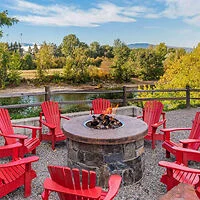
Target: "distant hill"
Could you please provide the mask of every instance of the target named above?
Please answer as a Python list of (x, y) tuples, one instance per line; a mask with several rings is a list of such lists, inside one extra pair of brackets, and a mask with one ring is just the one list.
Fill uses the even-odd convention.
[(147, 48), (151, 46), (155, 46), (155, 45), (147, 43), (135, 43), (131, 44), (128, 44), (127, 46), (132, 49), (137, 48)]
[[(146, 43), (134, 43), (132, 44), (128, 44), (127, 46), (132, 49), (143, 48), (143, 49), (147, 48), (151, 46), (156, 46), (154, 44)], [(187, 51), (185, 52), (190, 52), (194, 49), (187, 47), (180, 47), (170, 46), (166, 46), (169, 48), (183, 48)]]
[(34, 44), (32, 43), (23, 43), (20, 45), (25, 46), (34, 46)]

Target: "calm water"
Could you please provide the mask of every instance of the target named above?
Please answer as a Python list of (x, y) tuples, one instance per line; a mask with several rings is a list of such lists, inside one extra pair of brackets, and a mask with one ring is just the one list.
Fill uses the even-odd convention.
[[(66, 101), (85, 100), (91, 100), (99, 97), (111, 99), (116, 98), (116, 94), (99, 94), (101, 95), (95, 94), (57, 94), (51, 96), (51, 100), (60, 102), (61, 101)], [(36, 103), (45, 101), (44, 100), (44, 95), (40, 95), (42, 96), (29, 96), (10, 98), (4, 98), (0, 99), (0, 105), (7, 105)], [(40, 111), (40, 107), (29, 107), (25, 108), (15, 108), (9, 109), (9, 111), (10, 115), (14, 118), (21, 118), (21, 116), (30, 117), (34, 116), (38, 116), (38, 115)], [(65, 104), (60, 106), (61, 110), (64, 112), (76, 112), (80, 111), (89, 110), (91, 106), (91, 104), (69, 104), (67, 105)]]

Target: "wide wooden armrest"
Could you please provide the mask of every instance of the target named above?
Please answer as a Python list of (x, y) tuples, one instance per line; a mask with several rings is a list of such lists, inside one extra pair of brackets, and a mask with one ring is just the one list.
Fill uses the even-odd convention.
[(61, 118), (68, 120), (70, 120), (70, 118), (69, 117), (63, 116), (61, 114)]
[(161, 129), (160, 131), (165, 132), (163, 133), (168, 132), (180, 131), (187, 130), (191, 130), (191, 128), (169, 128), (165, 129)]
[(89, 198), (98, 199), (100, 197), (101, 193), (101, 191), (102, 191), (100, 187), (90, 188), (92, 189), (79, 190), (75, 190), (67, 188), (55, 182), (50, 178), (46, 178), (44, 182), (44, 188), (51, 191), (59, 192), (68, 194), (72, 194), (85, 197)]
[(172, 147), (175, 152), (176, 150), (176, 158), (177, 162), (179, 162), (183, 163), (187, 166), (188, 165), (188, 161), (191, 160), (198, 162), (200, 162), (200, 151), (195, 150), (191, 149), (190, 149), (186, 147), (185, 148), (181, 147), (173, 146), (175, 147)]
[(200, 170), (192, 168), (187, 167), (182, 165), (170, 162), (164, 161), (160, 161), (159, 163), (159, 167), (160, 166), (167, 168), (178, 170), (185, 171), (183, 172), (188, 172), (198, 174), (200, 174)]
[(41, 123), (51, 129), (55, 129), (56, 127), (56, 126), (48, 123), (42, 120), (40, 120)]
[(22, 125), (12, 124), (13, 127), (18, 128), (24, 128), (31, 129), (40, 130), (41, 128), (42, 127), (38, 127), (32, 126)]
[(151, 126), (155, 128), (156, 128), (162, 125), (167, 121), (165, 120), (161, 121), (160, 121), (152, 125)]
[(179, 141), (183, 144), (196, 143), (200, 143), (200, 139), (183, 139)]
[(16, 143), (2, 146), (0, 146), (0, 151), (4, 151), (12, 149), (21, 147), (22, 145), (22, 144), (18, 142)]
[(8, 163), (2, 164), (0, 164), (0, 168), (6, 168), (15, 166), (29, 163), (38, 161), (39, 159), (39, 157), (37, 156), (30, 156), (32, 157), (23, 158), (19, 160), (13, 161)]
[(120, 185), (121, 183), (122, 177), (119, 175), (111, 175), (108, 182), (109, 188), (107, 195), (106, 195), (104, 200), (108, 200), (113, 199), (113, 198), (117, 193), (119, 190)]
[(200, 151), (195, 150), (181, 147), (173, 146), (175, 147), (172, 147), (174, 150), (178, 152), (178, 151), (181, 152), (185, 153), (194, 154), (198, 155), (200, 158)]
[(18, 134), (12, 134), (8, 135), (0, 134), (4, 137), (11, 138), (15, 138), (24, 140), (28, 138), (29, 137), (24, 135)]

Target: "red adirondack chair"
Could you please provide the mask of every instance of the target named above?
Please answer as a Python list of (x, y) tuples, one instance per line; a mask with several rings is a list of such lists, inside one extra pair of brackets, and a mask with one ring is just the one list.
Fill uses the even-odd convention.
[[(182, 147), (191, 149), (196, 150), (198, 150), (200, 145), (200, 112), (197, 112), (193, 121), (192, 128), (177, 128), (161, 129), (162, 132), (164, 132), (164, 141), (162, 145), (162, 147), (166, 149), (166, 157), (169, 158), (171, 153), (174, 155), (177, 153), (173, 147)], [(181, 139), (179, 143), (172, 141), (170, 136), (172, 132), (177, 133), (181, 133), (178, 131), (184, 131), (186, 130), (190, 130), (190, 133), (188, 139), (182, 140)]]
[[(121, 182), (121, 176), (117, 175), (111, 175), (109, 181), (109, 187), (108, 191), (103, 191), (101, 187), (97, 187), (96, 184), (96, 174), (94, 171), (90, 171), (82, 170), (80, 173), (79, 169), (73, 168), (75, 169), (71, 169), (67, 167), (55, 166), (48, 166), (48, 169), (51, 176), (51, 178), (46, 178), (44, 182), (44, 191), (42, 195), (43, 200), (48, 200), (49, 194), (50, 196), (50, 192), (57, 192), (60, 199), (61, 200), (87, 199), (94, 200), (98, 199), (111, 200), (115, 197), (119, 189)], [(81, 173), (82, 175), (79, 174)]]
[[(59, 108), (58, 102), (50, 101), (46, 101), (41, 104), (42, 113), (41, 111), (40, 116), (40, 128), (43, 125), (49, 128), (49, 132), (45, 133), (42, 133), (42, 129), (40, 132), (40, 141), (44, 140), (53, 142), (52, 143), (52, 148), (54, 151), (55, 147), (55, 143), (58, 141), (61, 141), (66, 139), (66, 137), (63, 132), (61, 128), (61, 118), (68, 120), (69, 120), (69, 118), (61, 115), (61, 112)], [(44, 117), (45, 120), (43, 120), (43, 115)]]
[(109, 100), (101, 98), (96, 98), (98, 99), (94, 99), (92, 102), (92, 108), (89, 110), (91, 110), (91, 114), (111, 114), (112, 112), (111, 104)]
[[(34, 154), (36, 154), (36, 148), (39, 144), (40, 146), (40, 141), (36, 134), (38, 133), (36, 132), (42, 128), (38, 127), (23, 125), (15, 125), (11, 123), (10, 116), (8, 110), (3, 108), (0, 108), (0, 135), (4, 137), (5, 141), (5, 145), (16, 144), (14, 143), (19, 142), (23, 145), (22, 146), (20, 149), (20, 157), (23, 157), (24, 155), (25, 154), (31, 152)], [(13, 127), (18, 128), (22, 128), (31, 129), (32, 131), (32, 135), (29, 139), (28, 136), (18, 134), (14, 134), (14, 130)], [(2, 154), (0, 154), (0, 157), (3, 157), (12, 155), (12, 152), (10, 151), (5, 151), (7, 152), (2, 152)]]
[(161, 161), (159, 162), (159, 166), (165, 167), (166, 171), (162, 176), (160, 180), (163, 183), (167, 186), (167, 191), (168, 191), (180, 183), (183, 183), (188, 184), (194, 186), (196, 194), (200, 199), (200, 170), (198, 169), (190, 168), (184, 165), (185, 160), (189, 158), (192, 161), (194, 157), (196, 161), (200, 162), (200, 152), (195, 150), (188, 149), (179, 147), (173, 147), (176, 153), (176, 161), (173, 163), (165, 161)]
[(35, 156), (28, 157), (26, 158), (18, 159), (18, 148), (22, 146), (22, 144), (18, 143), (14, 144), (0, 147), (0, 154), (5, 151), (5, 147), (6, 147), (6, 151), (10, 149), (14, 153), (13, 158), (15, 159), (11, 162), (3, 164), (0, 164), (0, 198), (1, 198), (11, 192), (24, 185), (24, 196), (26, 197), (30, 196), (31, 192), (31, 181), (36, 177), (36, 173), (31, 167), (31, 163), (39, 160), (39, 157)]
[(158, 101), (147, 101), (144, 106), (143, 110), (143, 114), (142, 116), (138, 116), (138, 118), (142, 118), (144, 122), (146, 122), (148, 126), (148, 132), (146, 136), (145, 137), (146, 140), (151, 140), (152, 142), (152, 149), (155, 149), (155, 141), (158, 140), (164, 141), (163, 134), (156, 132), (158, 127), (162, 125), (164, 129), (165, 127), (166, 129), (166, 123), (165, 112), (163, 112), (163, 107), (164, 107), (162, 103)]

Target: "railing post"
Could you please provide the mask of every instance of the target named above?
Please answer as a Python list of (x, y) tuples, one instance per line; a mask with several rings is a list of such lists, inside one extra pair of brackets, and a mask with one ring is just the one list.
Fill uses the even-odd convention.
[(186, 108), (190, 108), (191, 104), (190, 106), (190, 86), (188, 85), (186, 85)]
[(49, 101), (51, 97), (51, 93), (50, 88), (49, 86), (45, 86), (45, 101)]
[(127, 106), (127, 93), (126, 88), (127, 90), (126, 86), (123, 86), (123, 106)]

